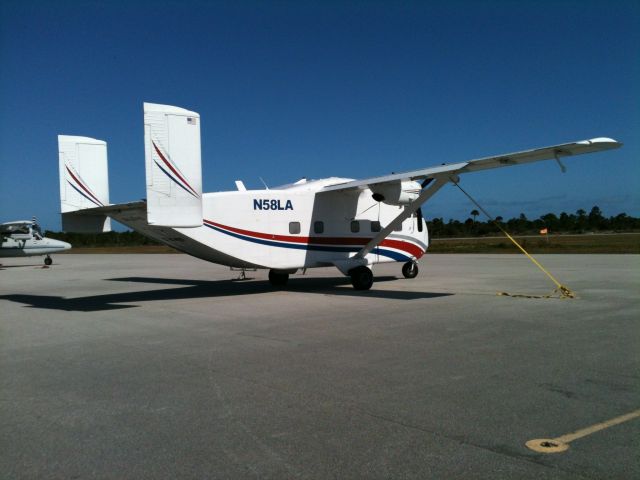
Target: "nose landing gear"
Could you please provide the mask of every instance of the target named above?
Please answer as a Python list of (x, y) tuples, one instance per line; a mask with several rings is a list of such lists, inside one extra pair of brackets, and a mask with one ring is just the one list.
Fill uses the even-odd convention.
[(402, 273), (405, 278), (411, 279), (415, 278), (418, 274), (419, 270), (418, 268), (418, 264), (415, 262), (411, 261), (404, 264), (402, 268)]
[(48, 255), (47, 254), (44, 260), (44, 264), (47, 266), (50, 266), (53, 262), (52, 263), (52, 258)]

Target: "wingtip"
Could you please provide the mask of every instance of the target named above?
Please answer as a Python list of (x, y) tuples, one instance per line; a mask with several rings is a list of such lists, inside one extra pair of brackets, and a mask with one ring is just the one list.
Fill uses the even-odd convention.
[(622, 143), (617, 141), (611, 138), (607, 137), (599, 137), (584, 141), (580, 143), (596, 145), (596, 144), (605, 148), (618, 148), (624, 145)]

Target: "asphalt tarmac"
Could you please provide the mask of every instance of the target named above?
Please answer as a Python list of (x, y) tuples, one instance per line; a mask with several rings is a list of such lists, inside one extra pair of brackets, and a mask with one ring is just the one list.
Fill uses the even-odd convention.
[[(542, 255), (537, 258), (579, 297), (572, 300), (499, 296), (495, 293), (548, 295), (555, 286), (522, 255), (428, 255), (420, 261), (420, 276), (410, 281), (401, 277), (400, 264), (377, 266), (372, 291), (358, 292), (334, 269), (320, 269), (293, 276), (284, 291), (271, 288), (265, 271), (247, 272), (251, 280), (235, 281), (238, 273), (182, 255), (68, 255), (56, 255), (52, 268), (42, 268), (41, 258), (3, 259), (0, 269), (0, 473), (1, 478), (128, 479), (193, 478), (344, 479), (513, 478), (526, 479), (640, 478), (640, 417), (625, 419), (614, 425), (597, 425), (640, 410), (640, 255)], [(527, 440), (561, 438), (570, 441), (564, 453), (539, 453), (526, 447)]]

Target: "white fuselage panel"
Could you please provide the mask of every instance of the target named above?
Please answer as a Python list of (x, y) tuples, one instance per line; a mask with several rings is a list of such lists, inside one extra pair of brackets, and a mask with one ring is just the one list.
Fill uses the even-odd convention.
[[(147, 225), (145, 213), (140, 209), (130, 209), (111, 215), (117, 220), (144, 234), (184, 252), (215, 263), (237, 267), (251, 267), (280, 269), (284, 270), (328, 266), (351, 257), (374, 237), (378, 231), (398, 216), (402, 208), (374, 201), (369, 190), (360, 190), (319, 193), (313, 189), (297, 188), (287, 188), (276, 190), (237, 191), (203, 194), (203, 226), (190, 228), (173, 228)], [(400, 261), (410, 261), (421, 257), (428, 245), (428, 235), (426, 225), (419, 231), (416, 217), (410, 217), (402, 224), (402, 231), (394, 232), (366, 257), (367, 264)]]

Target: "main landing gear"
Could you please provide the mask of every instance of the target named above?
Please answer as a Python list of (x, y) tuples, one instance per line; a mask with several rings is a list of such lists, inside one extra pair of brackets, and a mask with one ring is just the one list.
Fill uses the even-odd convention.
[(349, 271), (349, 275), (354, 289), (359, 290), (369, 290), (373, 283), (373, 275), (372, 270), (365, 266), (359, 266)]
[(402, 268), (402, 273), (405, 278), (411, 279), (415, 278), (418, 274), (419, 270), (418, 268), (418, 264), (415, 262), (412, 261), (405, 263)]
[(268, 276), (270, 283), (274, 286), (281, 287), (286, 285), (289, 277), (288, 273), (275, 270), (270, 270)]
[[(354, 289), (359, 290), (366, 290), (370, 289), (373, 283), (373, 274), (370, 268), (363, 266), (359, 266), (349, 271), (349, 275)], [(412, 279), (418, 275), (419, 270), (417, 262), (411, 261), (404, 264), (402, 268), (402, 273), (405, 278)]]
[(48, 255), (47, 255), (44, 260), (44, 264), (47, 266), (50, 266), (52, 263), (52, 258)]
[[(369, 267), (362, 265), (348, 271), (348, 275), (355, 290), (369, 290), (373, 284), (373, 272)], [(289, 273), (288, 271), (270, 269), (268, 276), (269, 280), (272, 286), (277, 287), (283, 287), (288, 283)], [(410, 279), (415, 278), (418, 274), (418, 266), (417, 262), (411, 261), (404, 264), (402, 268), (403, 277)]]

